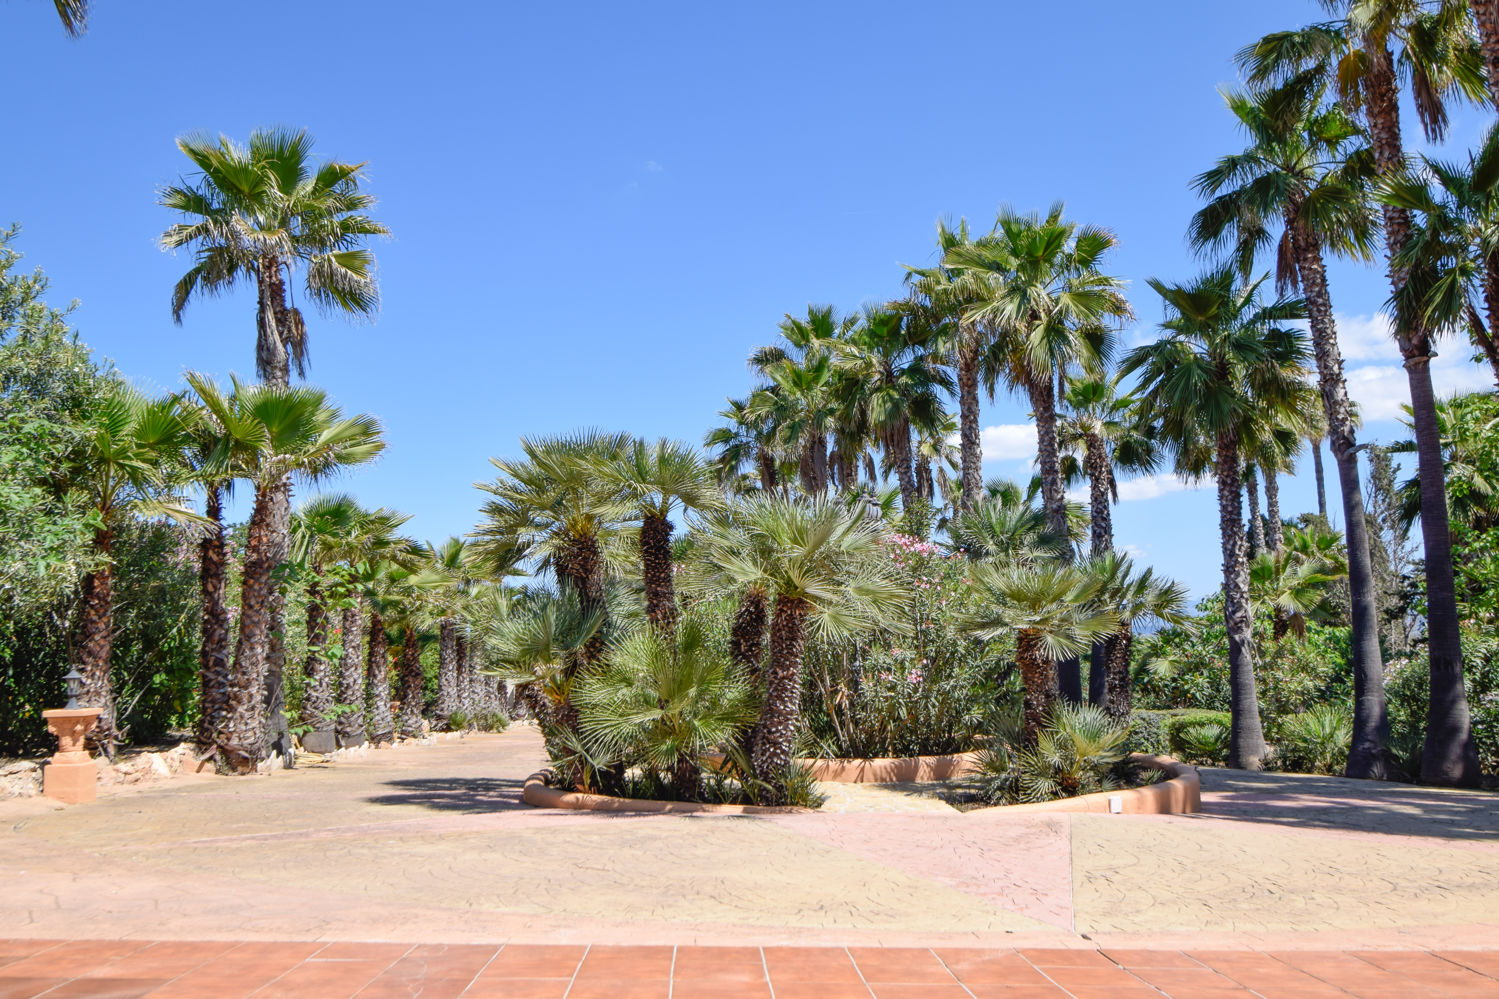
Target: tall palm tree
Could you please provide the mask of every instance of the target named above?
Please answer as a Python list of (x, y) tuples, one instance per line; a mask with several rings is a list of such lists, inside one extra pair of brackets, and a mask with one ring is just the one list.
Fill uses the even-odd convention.
[(368, 416), (345, 417), (318, 389), (235, 384), (229, 394), (202, 375), (190, 373), (186, 376), (202, 407), (248, 451), (242, 473), (255, 486), (255, 500), (248, 529), (237, 640), (234, 655), (234, 681), (223, 727), (215, 735), (216, 749), (236, 771), (249, 770), (269, 753), (268, 721), (273, 734), (284, 725), (282, 679), (271, 656), (272, 603), (279, 569), (287, 556), (279, 539), (288, 535), (290, 518), (289, 491), (285, 487), (291, 476), (316, 482), (346, 467), (373, 460), (383, 448), (378, 421)]
[(1490, 99), (1495, 106), (1499, 106), (1499, 3), (1494, 0), (1469, 0), (1478, 34), (1479, 41)]
[(944, 414), (940, 394), (953, 389), (951, 379), (938, 360), (940, 328), (921, 318), (919, 311), (871, 306), (859, 316), (856, 324), (835, 343), (835, 365), (846, 378), (847, 399), (880, 441), (887, 465), (895, 470), (905, 510), (912, 509), (919, 495), (912, 439), (913, 426), (938, 424)]
[(195, 522), (202, 520), (171, 493), (182, 468), (190, 441), (190, 420), (176, 395), (153, 399), (123, 383), (114, 383), (87, 413), (80, 444), (59, 477), (59, 486), (85, 502), (94, 524), (93, 546), (100, 564), (82, 579), (78, 643), (79, 671), (83, 678), (80, 705), (102, 709), (91, 736), (112, 756), (120, 735), (110, 676), (110, 662), (113, 636), (113, 541), (123, 522), (136, 517), (168, 517)]
[(1002, 211), (992, 233), (968, 245), (955, 246), (947, 255), (946, 265), (968, 276), (980, 289), (976, 302), (964, 313), (967, 321), (991, 323), (1000, 333), (991, 352), (991, 387), (997, 377), (1028, 395), (1037, 429), (1038, 462), (1049, 525), (1056, 534), (1067, 534), (1066, 502), (1057, 435), (1057, 385), (1072, 371), (1098, 373), (1112, 350), (1112, 335), (1106, 323), (1125, 320), (1133, 314), (1122, 292), (1123, 282), (1098, 269), (1117, 241), (1109, 231), (1064, 220), (1064, 206), (1057, 202), (1044, 216)]
[(1244, 545), (1242, 458), (1266, 432), (1272, 413), (1289, 422), (1297, 412), (1306, 391), (1303, 362), (1309, 356), (1302, 335), (1280, 324), (1305, 317), (1303, 302), (1284, 298), (1266, 304), (1259, 297), (1260, 280), (1240, 287), (1233, 269), (1226, 267), (1207, 273), (1189, 284), (1168, 284), (1152, 278), (1149, 283), (1164, 300), (1167, 315), (1160, 340), (1136, 348), (1126, 358), (1122, 371), (1138, 374), (1139, 393), (1162, 430), (1163, 443), (1176, 454), (1178, 470), (1192, 473), (1203, 452), (1209, 453), (1218, 488), (1226, 626), (1229, 642), (1231, 706), (1232, 710), (1230, 766), (1259, 770), (1265, 751), (1253, 665), (1252, 623)]
[(1118, 473), (1151, 474), (1159, 468), (1161, 457), (1153, 429), (1139, 420), (1139, 399), (1120, 390), (1121, 376), (1116, 374), (1111, 377), (1084, 377), (1068, 379), (1063, 400), (1067, 408), (1058, 421), (1059, 445), (1068, 452), (1082, 454), (1081, 471), (1089, 483), (1090, 554), (1098, 557), (1114, 549), (1111, 505), (1118, 501)]
[(699, 534), (707, 561), (733, 586), (760, 589), (773, 598), (770, 626), (770, 652), (760, 718), (753, 739), (752, 762), (758, 777), (774, 785), (782, 781), (790, 764), (799, 711), (802, 660), (809, 631), (835, 636), (891, 618), (910, 599), (893, 573), (881, 545), (881, 524), (851, 511), (843, 501), (827, 496), (805, 499), (754, 496), (741, 501), (732, 511), (704, 517)]
[[(1470, 6), (1463, 0), (1322, 0), (1335, 17), (1331, 21), (1265, 36), (1238, 55), (1254, 84), (1314, 69), (1339, 88), (1340, 102), (1357, 110), (1367, 125), (1376, 171), (1382, 178), (1397, 178), (1406, 168), (1400, 121), (1400, 89), (1408, 81), (1419, 121), (1429, 141), (1441, 140), (1447, 128), (1446, 102), (1461, 97), (1480, 101), (1487, 95), (1482, 72), (1483, 57), (1469, 31)], [(1426, 575), (1430, 697), (1421, 769), (1424, 782), (1451, 785), (1474, 785), (1480, 777), (1464, 686), (1460, 633), (1446, 505), (1446, 491), (1430, 366), (1433, 335), (1402, 293), (1409, 274), (1400, 261), (1412, 235), (1409, 211), (1387, 201), (1381, 208), (1395, 317), (1395, 338), (1405, 362), (1415, 425), (1423, 510), (1422, 527)]]
[(973, 280), (973, 273), (947, 266), (946, 261), (954, 249), (971, 245), (972, 241), (966, 219), (960, 219), (955, 228), (942, 219), (937, 222), (937, 249), (940, 263), (931, 268), (908, 268), (907, 284), (929, 307), (952, 320), (953, 347), (950, 353), (954, 363), (959, 410), (960, 488), (957, 508), (964, 511), (974, 509), (982, 492), (982, 455), (980, 426), (979, 385), (981, 360), (988, 345), (989, 327), (970, 316), (982, 293), (982, 284)]
[(638, 540), (648, 622), (668, 636), (674, 631), (678, 614), (673, 578), (672, 535), (674, 528), (670, 518), (678, 510), (712, 511), (723, 506), (722, 494), (716, 487), (710, 467), (696, 450), (681, 442), (663, 438), (651, 443), (636, 439), (616, 457), (601, 464), (598, 471), (604, 479), (618, 484), (627, 498), (629, 517), (638, 517), (641, 523)]
[(254, 283), (257, 294), (256, 374), (273, 385), (287, 386), (292, 366), (303, 376), (307, 359), (306, 324), (299, 310), (287, 303), (287, 283), (300, 267), (307, 298), (325, 310), (360, 317), (373, 317), (379, 305), (374, 256), (364, 245), (371, 237), (388, 235), (388, 230), (366, 214), (375, 200), (358, 186), (363, 164), (313, 160), (313, 139), (305, 130), (265, 129), (252, 132), (248, 145), (241, 146), (224, 136), (188, 135), (176, 143), (199, 173), (163, 190), (158, 203), (186, 217), (161, 235), (163, 249), (193, 248), (196, 262), (173, 289), (172, 316), (179, 325), (185, 308), (194, 297), (225, 293), (243, 282)]
[(472, 561), (467, 542), (460, 538), (452, 537), (439, 545), (427, 545), (431, 557), (426, 569), (432, 580), (427, 599), (437, 614), (438, 636), (438, 694), (435, 708), (436, 720), (445, 725), (451, 716), (460, 709), (460, 676), (458, 666), (458, 644), (460, 623), (465, 600), (475, 582), (472, 576)]
[(1025, 744), (1033, 745), (1059, 693), (1057, 660), (1082, 653), (1097, 638), (1116, 628), (1117, 618), (1097, 601), (1103, 587), (1100, 576), (1068, 562), (1055, 561), (1035, 566), (978, 563), (969, 570), (982, 609), (974, 613), (964, 626), (975, 638), (990, 639), (1013, 633), (1016, 643), (1015, 657), (1025, 690), (1023, 711)]
[(1323, 409), (1321, 421), (1337, 468), (1351, 557), (1349, 580), (1355, 696), (1355, 737), (1346, 769), (1349, 776), (1380, 779), (1387, 776), (1386, 744), (1388, 733), (1374, 574), (1358, 460), (1356, 419), (1348, 394), (1324, 263), (1324, 250), (1358, 259), (1370, 259), (1376, 225), (1365, 197), (1374, 166), (1361, 130), (1340, 105), (1324, 105), (1327, 82), (1316, 70), (1306, 70), (1276, 88), (1226, 94), (1226, 102), (1250, 141), (1245, 151), (1224, 157), (1194, 182), (1209, 204), (1194, 216), (1189, 236), (1200, 249), (1232, 247), (1243, 275), (1251, 273), (1257, 249), (1273, 240), (1278, 245), (1277, 282), (1282, 290), (1299, 286), (1305, 294)]
[(342, 650), (338, 684), (338, 702), (343, 708), (334, 725), (339, 746), (357, 746), (367, 741), (368, 670), (364, 654), (364, 610), (382, 579), (385, 559), (412, 556), (415, 543), (396, 534), (410, 517), (384, 507), (373, 510), (362, 510), (354, 529), (341, 550), (342, 560), (339, 570), (342, 594), (339, 626)]
[(1492, 126), (1485, 134), (1476, 153), (1470, 153), (1466, 166), (1422, 156), (1423, 171), (1383, 178), (1379, 198), (1411, 213), (1411, 237), (1394, 262), (1407, 273), (1406, 283), (1397, 293), (1403, 303), (1396, 309), (1414, 314), (1435, 334), (1462, 331), (1488, 362), (1492, 377), (1499, 383), (1499, 126)]

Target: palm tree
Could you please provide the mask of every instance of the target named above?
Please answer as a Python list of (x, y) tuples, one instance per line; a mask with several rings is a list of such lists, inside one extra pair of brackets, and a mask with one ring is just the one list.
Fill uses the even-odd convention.
[(91, 736), (111, 756), (120, 737), (110, 676), (110, 662), (113, 634), (113, 567), (111, 551), (116, 532), (128, 518), (165, 516), (195, 522), (202, 519), (170, 494), (175, 478), (183, 468), (190, 437), (190, 417), (184, 413), (179, 396), (152, 398), (122, 383), (114, 383), (87, 414), (80, 446), (59, 477), (59, 486), (85, 503), (94, 524), (93, 546), (100, 564), (82, 579), (78, 643), (79, 671), (83, 678), (80, 705), (102, 709)]
[(1155, 576), (1153, 568), (1137, 571), (1129, 557), (1111, 551), (1093, 559), (1086, 568), (1102, 581), (1097, 601), (1116, 621), (1101, 643), (1095, 639), (1093, 649), (1098, 655), (1101, 646), (1104, 680), (1101, 696), (1089, 698), (1115, 720), (1128, 723), (1132, 710), (1130, 666), (1134, 627), (1153, 621), (1180, 628), (1191, 627), (1187, 590), (1182, 584)]
[(1331, 584), (1347, 575), (1346, 551), (1338, 534), (1315, 526), (1307, 529), (1290, 531), (1286, 544), (1263, 553), (1251, 562), (1249, 574), (1251, 600), (1255, 607), (1271, 607), (1275, 612), (1273, 637), (1278, 641), (1291, 631), (1304, 639), (1308, 619), (1318, 617), (1324, 609)]
[(1434, 334), (1463, 331), (1488, 362), (1493, 377), (1499, 381), (1499, 262), (1499, 135), (1499, 125), (1487, 130), (1476, 154), (1470, 154), (1467, 167), (1422, 156), (1424, 171), (1383, 178), (1379, 198), (1411, 213), (1411, 236), (1394, 263), (1406, 271), (1407, 281), (1397, 294), (1403, 303), (1396, 310), (1413, 313)]
[(1244, 453), (1264, 435), (1274, 413), (1287, 423), (1294, 418), (1305, 392), (1303, 361), (1308, 357), (1304, 337), (1279, 324), (1304, 317), (1304, 303), (1284, 298), (1266, 304), (1259, 297), (1260, 281), (1239, 287), (1232, 267), (1208, 272), (1189, 285), (1171, 285), (1152, 278), (1149, 283), (1165, 301), (1167, 318), (1162, 324), (1163, 338), (1132, 350), (1121, 369), (1127, 374), (1138, 372), (1139, 393), (1162, 430), (1163, 443), (1175, 454), (1179, 472), (1195, 473), (1204, 453), (1209, 453), (1218, 485), (1225, 615), (1229, 644), (1232, 719), (1230, 766), (1259, 770), (1265, 750), (1253, 666), (1252, 625), (1244, 544), (1241, 473)]
[[(1487, 531), (1499, 525), (1499, 484), (1485, 470), (1485, 455), (1491, 446), (1489, 442), (1499, 428), (1499, 411), (1490, 393), (1469, 393), (1439, 401), (1436, 408), (1441, 445), (1449, 489), (1450, 523), (1475, 531)], [(1399, 484), (1397, 494), (1401, 526), (1407, 530), (1423, 518), (1422, 494), (1418, 477), (1412, 477)], [(1406, 439), (1389, 446), (1390, 453), (1412, 453), (1416, 448), (1415, 440)], [(1402, 422), (1409, 428), (1412, 422), (1409, 408), (1405, 407), (1406, 417)]]
[(1071, 370), (1098, 373), (1112, 350), (1112, 336), (1105, 323), (1125, 320), (1133, 314), (1122, 293), (1123, 282), (1098, 270), (1105, 256), (1118, 242), (1109, 231), (1064, 220), (1062, 204), (1056, 203), (1045, 217), (1002, 211), (991, 234), (970, 244), (954, 246), (944, 262), (977, 285), (976, 301), (965, 313), (965, 321), (992, 324), (1000, 333), (990, 352), (990, 384), (1001, 378), (1028, 396), (1037, 428), (1039, 468), (1049, 525), (1056, 534), (1067, 534), (1066, 503), (1057, 435), (1057, 386)]
[(1050, 532), (1045, 511), (1034, 506), (1034, 497), (1025, 493), (1015, 483), (996, 479), (987, 484), (972, 510), (958, 515), (948, 526), (949, 545), (955, 551), (975, 561), (995, 561), (1001, 564), (1033, 567), (1048, 562), (1065, 559), (1070, 549), (1069, 539)]
[(287, 386), (292, 365), (304, 376), (307, 357), (307, 329), (299, 310), (287, 304), (286, 285), (298, 268), (303, 269), (305, 296), (326, 311), (371, 318), (380, 306), (373, 254), (362, 245), (371, 237), (389, 235), (386, 228), (366, 215), (375, 199), (358, 188), (362, 164), (313, 161), (313, 138), (305, 131), (271, 129), (254, 131), (245, 147), (225, 137), (185, 136), (176, 143), (199, 173), (163, 190), (158, 203), (186, 217), (161, 235), (163, 249), (194, 248), (195, 263), (173, 289), (172, 316), (179, 325), (186, 306), (195, 296), (223, 294), (242, 282), (253, 282), (258, 292), (256, 366), (258, 376), (276, 386)]
[(675, 796), (685, 801), (698, 799), (701, 779), (700, 760), (706, 752), (728, 745), (755, 720), (755, 703), (750, 686), (711, 642), (704, 623), (690, 616), (674, 634), (650, 630), (636, 630), (614, 643), (605, 665), (583, 677), (574, 698), (579, 707), (579, 728), (585, 738), (597, 744), (599, 756), (636, 761), (646, 770), (667, 773)]
[(53, 0), (55, 9), (64, 30), (69, 38), (76, 39), (82, 37), (86, 30), (91, 9), (91, 0)]
[(268, 754), (267, 715), (274, 735), (284, 728), (282, 680), (271, 652), (272, 603), (279, 586), (276, 573), (288, 554), (279, 540), (288, 536), (290, 518), (288, 482), (291, 476), (316, 482), (346, 467), (370, 461), (383, 449), (378, 421), (368, 415), (345, 418), (320, 389), (241, 385), (236, 379), (229, 395), (207, 378), (191, 372), (186, 376), (202, 407), (245, 451), (243, 474), (255, 486), (255, 501), (249, 525), (242, 585), (238, 635), (234, 655), (234, 679), (224, 726), (214, 735), (217, 749), (234, 769), (245, 772)]
[(653, 443), (637, 440), (619, 454), (598, 467), (601, 478), (617, 484), (628, 498), (630, 516), (640, 518), (639, 547), (648, 621), (668, 636), (674, 631), (678, 614), (673, 579), (671, 536), (674, 529), (670, 519), (677, 509), (707, 511), (723, 506), (723, 496), (714, 483), (711, 469), (696, 450), (681, 442), (663, 438)]
[(471, 574), (471, 558), (467, 542), (460, 538), (452, 537), (442, 544), (427, 546), (432, 556), (426, 570), (433, 579), (428, 599), (437, 612), (439, 661), (438, 668), (438, 694), (435, 713), (438, 723), (446, 724), (451, 716), (460, 709), (460, 675), (458, 667), (458, 642), (460, 621), (464, 602), (475, 582)]
[(354, 529), (341, 552), (343, 560), (340, 570), (343, 594), (340, 627), (342, 651), (339, 670), (338, 701), (343, 709), (334, 725), (339, 746), (358, 746), (367, 740), (366, 711), (368, 697), (367, 666), (364, 656), (364, 607), (377, 592), (387, 558), (410, 557), (414, 543), (396, 533), (410, 517), (385, 508), (362, 510)]
[[(1409, 81), (1417, 115), (1428, 140), (1440, 141), (1447, 128), (1446, 102), (1460, 96), (1477, 101), (1486, 97), (1481, 54), (1469, 31), (1470, 6), (1462, 0), (1322, 0), (1337, 19), (1263, 37), (1238, 55), (1254, 84), (1313, 69), (1338, 87), (1341, 102), (1358, 110), (1367, 125), (1376, 171), (1382, 178), (1398, 178), (1406, 166), (1400, 124), (1400, 87)], [(1387, 202), (1381, 207), (1395, 316), (1395, 337), (1405, 362), (1414, 419), (1423, 511), (1422, 530), (1425, 559), (1430, 696), (1421, 771), (1424, 782), (1451, 785), (1476, 785), (1480, 775), (1464, 688), (1461, 644), (1438, 423), (1429, 361), (1433, 355), (1431, 334), (1403, 292), (1409, 274), (1400, 262), (1413, 233), (1408, 210)]]
[(982, 295), (982, 285), (974, 281), (971, 273), (947, 266), (946, 261), (954, 249), (972, 245), (966, 220), (962, 218), (954, 229), (941, 219), (937, 224), (938, 265), (930, 268), (908, 268), (907, 283), (916, 294), (924, 298), (929, 307), (952, 320), (955, 344), (950, 353), (954, 361), (960, 421), (959, 441), (961, 475), (958, 510), (971, 510), (977, 503), (982, 492), (982, 459), (979, 398), (980, 363), (989, 340), (989, 326), (967, 317)]
[(752, 761), (757, 776), (775, 786), (783, 780), (790, 764), (799, 711), (802, 659), (809, 631), (838, 636), (888, 618), (900, 610), (909, 597), (894, 576), (881, 546), (882, 529), (878, 522), (851, 512), (842, 501), (826, 496), (800, 500), (757, 496), (742, 500), (732, 511), (704, 517), (699, 532), (706, 559), (732, 586), (762, 590), (772, 598), (769, 662), (760, 716), (753, 739)]
[(600, 478), (596, 470), (622, 458), (634, 444), (631, 436), (590, 430), (573, 435), (521, 440), (524, 459), (490, 459), (501, 474), (491, 483), (477, 485), (492, 496), (480, 510), (484, 519), (471, 536), (478, 565), (491, 571), (525, 561), (552, 575), (578, 595), (584, 613), (601, 615), (601, 623), (585, 655), (586, 662), (596, 662), (603, 651), (608, 619), (606, 603), (606, 561), (619, 556), (616, 543), (621, 535), (621, 509), (628, 497), (620, 484)]
[(1110, 505), (1118, 500), (1117, 473), (1152, 474), (1159, 468), (1160, 450), (1153, 437), (1153, 430), (1138, 419), (1138, 398), (1120, 391), (1121, 375), (1109, 377), (1087, 377), (1068, 379), (1064, 400), (1067, 411), (1059, 418), (1058, 437), (1060, 446), (1068, 452), (1082, 454), (1081, 470), (1089, 484), (1090, 552), (1093, 557), (1103, 556), (1114, 548)]
[(703, 446), (714, 453), (720, 482), (726, 488), (739, 477), (746, 467), (754, 468), (758, 476), (759, 488), (763, 491), (775, 490), (779, 483), (773, 424), (764, 410), (752, 410), (749, 400), (732, 399), (727, 399), (727, 407), (717, 413), (727, 424), (713, 429), (704, 436)]
[(1103, 586), (1100, 576), (1068, 562), (1055, 561), (1035, 566), (978, 563), (970, 569), (973, 588), (981, 605), (964, 626), (977, 639), (992, 639), (1013, 633), (1016, 641), (1015, 657), (1025, 690), (1023, 714), (1025, 743), (1033, 747), (1049, 712), (1059, 696), (1057, 660), (1081, 654), (1094, 639), (1116, 628), (1117, 618), (1097, 602)]
[(940, 329), (932, 323), (923, 321), (918, 309), (867, 308), (848, 332), (834, 343), (835, 365), (844, 377), (845, 399), (879, 440), (888, 466), (894, 469), (900, 486), (903, 508), (912, 509), (919, 495), (912, 441), (913, 424), (929, 426), (940, 422), (944, 414), (939, 393), (952, 390), (952, 381), (937, 359)]
[(1324, 249), (1343, 256), (1369, 260), (1376, 226), (1365, 196), (1373, 165), (1361, 131), (1340, 105), (1323, 105), (1327, 84), (1317, 71), (1308, 69), (1276, 89), (1226, 94), (1226, 103), (1250, 139), (1245, 151), (1227, 156), (1197, 178), (1196, 187), (1210, 202), (1194, 216), (1190, 239), (1200, 248), (1232, 247), (1244, 277), (1252, 270), (1257, 249), (1278, 236), (1277, 282), (1282, 291), (1299, 286), (1304, 290), (1318, 373), (1325, 431), (1337, 468), (1351, 556), (1349, 577), (1356, 734), (1346, 773), (1376, 780), (1388, 776), (1385, 745), (1388, 735), (1374, 575), (1358, 461), (1355, 414), (1349, 400), (1325, 270)]

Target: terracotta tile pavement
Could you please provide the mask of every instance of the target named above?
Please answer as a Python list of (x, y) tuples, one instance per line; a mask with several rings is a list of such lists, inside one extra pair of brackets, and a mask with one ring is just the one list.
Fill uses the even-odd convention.
[(1499, 999), (1499, 951), (1239, 951), (856, 947), (433, 945), (378, 943), (247, 943), (0, 939), (0, 999), (204, 999), (296, 997), (383, 999), (888, 999), (1371, 999)]

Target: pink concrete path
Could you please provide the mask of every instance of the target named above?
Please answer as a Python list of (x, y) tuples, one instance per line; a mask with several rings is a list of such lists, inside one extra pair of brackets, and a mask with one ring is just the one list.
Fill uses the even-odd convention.
[(1025, 999), (1439, 999), (1478, 999), (1499, 996), (1499, 954), (1479, 951), (1309, 952), (938, 948), (720, 947), (520, 945), (411, 945), (388, 943), (275, 943), (0, 940), (0, 999), (347, 999), (499, 999)]

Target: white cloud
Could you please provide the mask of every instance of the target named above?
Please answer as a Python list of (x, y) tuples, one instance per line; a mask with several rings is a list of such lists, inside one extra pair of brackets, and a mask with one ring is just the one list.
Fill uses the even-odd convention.
[(648, 172), (653, 173), (661, 172), (665, 169), (659, 162), (652, 160), (647, 160), (644, 165), (644, 169)]
[[(1366, 421), (1397, 420), (1402, 416), (1401, 406), (1409, 403), (1408, 380), (1396, 345), (1391, 336), (1389, 318), (1383, 314), (1372, 316), (1336, 316), (1339, 344), (1348, 363), (1345, 373), (1350, 396), (1359, 404), (1361, 417)], [(1431, 365), (1433, 383), (1439, 397), (1490, 387), (1486, 369), (1470, 361), (1471, 349), (1466, 343), (1450, 338), (1438, 344), (1438, 355)]]
[(1181, 491), (1197, 491), (1208, 487), (1208, 482), (1191, 482), (1173, 473), (1143, 476), (1120, 482), (1118, 488), (1120, 502), (1146, 500)]
[(984, 461), (1033, 459), (1036, 451), (1036, 430), (1032, 423), (1002, 424), (983, 428), (981, 432), (981, 447)]

